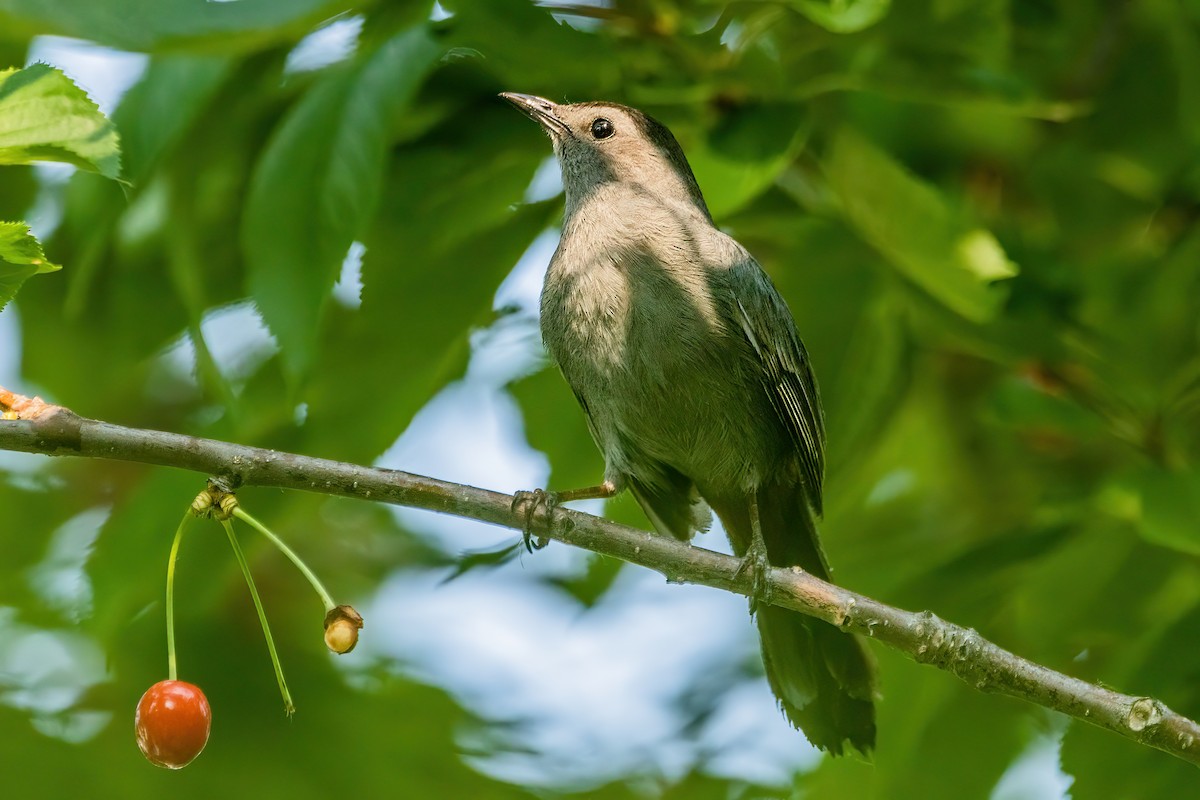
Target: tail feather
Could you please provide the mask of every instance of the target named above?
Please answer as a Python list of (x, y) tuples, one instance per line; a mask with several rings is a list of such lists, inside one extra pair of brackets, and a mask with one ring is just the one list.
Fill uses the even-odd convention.
[(711, 514), (708, 507), (699, 496), (693, 482), (676, 470), (664, 465), (661, 469), (661, 480), (656, 487), (631, 476), (626, 478), (629, 488), (656, 529), (661, 533), (685, 541), (690, 540), (697, 531), (708, 531), (711, 521)]
[(846, 741), (865, 754), (874, 747), (876, 733), (873, 701), (873, 681), (870, 677), (870, 656), (857, 638), (844, 634), (826, 623), (775, 607), (765, 607), (758, 612), (757, 619), (768, 681), (788, 721), (801, 730), (813, 745), (841, 756)]
[[(874, 748), (875, 736), (875, 661), (860, 638), (843, 632), (825, 622), (777, 607), (763, 607), (756, 613), (767, 679), (788, 721), (801, 730), (813, 745), (837, 755), (843, 754), (845, 741), (864, 754)], [(817, 536), (814, 520), (800, 488), (793, 486), (778, 486), (759, 490), (759, 515), (770, 561), (775, 566), (797, 566), (827, 581), (828, 570)], [(722, 520), (738, 555), (743, 555), (751, 539), (747, 498), (711, 503)]]

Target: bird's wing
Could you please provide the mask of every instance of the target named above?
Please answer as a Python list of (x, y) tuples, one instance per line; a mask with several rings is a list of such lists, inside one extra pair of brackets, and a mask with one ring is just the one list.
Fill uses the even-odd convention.
[(822, 512), (822, 487), (825, 459), (825, 440), (824, 417), (818, 388), (807, 352), (798, 334), (790, 311), (767, 275), (748, 254), (744, 261), (733, 267), (730, 273), (732, 295), (736, 298), (735, 314), (740, 328), (763, 367), (763, 382), (772, 406), (786, 427), (795, 446), (803, 478), (814, 510), (819, 516)]

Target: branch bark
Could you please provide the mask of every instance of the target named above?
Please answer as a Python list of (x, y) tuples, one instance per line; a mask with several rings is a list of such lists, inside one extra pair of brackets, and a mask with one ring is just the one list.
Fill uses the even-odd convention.
[[(171, 433), (131, 428), (81, 417), (68, 409), (17, 395), (0, 387), (0, 449), (56, 456), (77, 456), (129, 461), (179, 468), (225, 479), (232, 486), (260, 486), (299, 490), (427, 509), (521, 530), (525, 517), (511, 510), (512, 496), (399, 471), (374, 468)], [(773, 568), (769, 575), (773, 604), (824, 620), (844, 630), (871, 637), (918, 661), (952, 673), (978, 690), (1016, 697), (1115, 732), (1200, 766), (1200, 724), (1176, 713), (1155, 698), (1126, 695), (1068, 676), (1020, 657), (984, 639), (977, 632), (940, 619), (929, 611), (915, 613), (899, 609), (818, 579), (798, 569)], [(752, 593), (752, 575), (738, 575), (738, 559), (568, 509), (558, 509), (549, 515), (540, 510), (533, 520), (533, 533), (656, 570), (672, 582), (700, 584), (743, 595)]]

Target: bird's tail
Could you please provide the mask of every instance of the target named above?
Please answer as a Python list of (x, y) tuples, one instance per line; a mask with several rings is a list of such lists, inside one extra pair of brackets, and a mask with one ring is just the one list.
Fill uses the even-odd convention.
[[(875, 742), (875, 661), (863, 642), (856, 636), (842, 632), (826, 622), (778, 607), (764, 606), (756, 612), (767, 679), (787, 719), (816, 746), (840, 756), (847, 741), (863, 754), (871, 750)], [(813, 517), (800, 488), (793, 485), (759, 489), (759, 517), (771, 565), (797, 566), (826, 581), (829, 573), (818, 539)], [(723, 521), (739, 556), (743, 554), (750, 541), (751, 532), (748, 509), (744, 500), (737, 508), (726, 502), (714, 508)]]

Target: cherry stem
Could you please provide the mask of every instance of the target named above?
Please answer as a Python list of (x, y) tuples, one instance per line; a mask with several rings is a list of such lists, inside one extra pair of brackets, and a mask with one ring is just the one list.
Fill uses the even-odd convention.
[(167, 568), (166, 606), (167, 639), (168, 661), (168, 678), (173, 681), (177, 679), (177, 668), (174, 625), (174, 575), (179, 550), (184, 531), (193, 515), (189, 507), (180, 523), (175, 534), (169, 556)]
[(301, 558), (284, 542), (268, 528), (253, 517), (238, 505), (233, 511), (233, 515), (242, 520), (261, 533), (287, 557), (305, 577), (320, 597), (327, 612), (333, 609), (336, 605), (331, 596), (317, 577)]
[(296, 711), (283, 674), (282, 668), (264, 609), (246, 558), (238, 541), (230, 520), (220, 520), (225, 529), (236, 558), (242, 571), (257, 611), (283, 700), (286, 714), (290, 716)]

